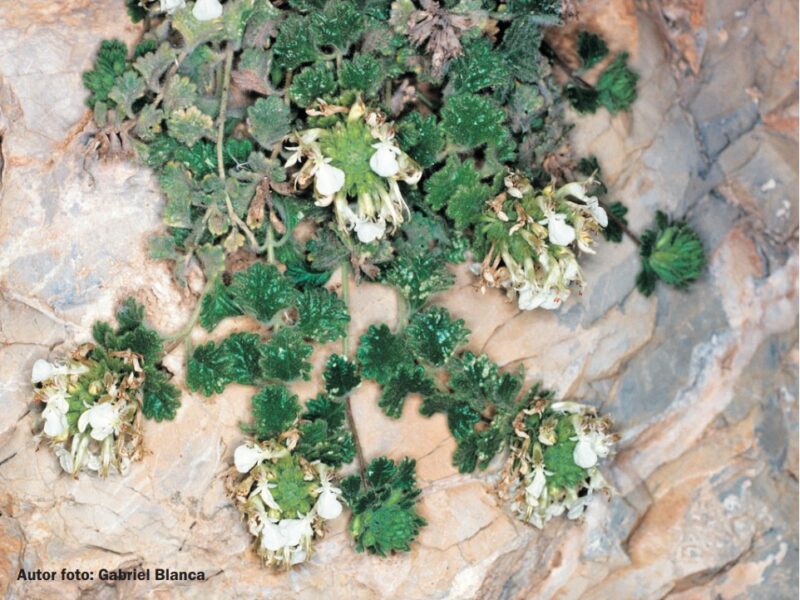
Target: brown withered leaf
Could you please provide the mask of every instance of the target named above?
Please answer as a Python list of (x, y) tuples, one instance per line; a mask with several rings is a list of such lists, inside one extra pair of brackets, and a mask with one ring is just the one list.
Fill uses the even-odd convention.
[(425, 46), (425, 51), (431, 58), (433, 73), (437, 76), (441, 76), (444, 68), (450, 60), (461, 55), (463, 50), (459, 37), (461, 33), (475, 24), (475, 20), (471, 16), (452, 13), (443, 8), (436, 0), (421, 0), (420, 4), (422, 8), (412, 12), (408, 21), (408, 37), (415, 46)]

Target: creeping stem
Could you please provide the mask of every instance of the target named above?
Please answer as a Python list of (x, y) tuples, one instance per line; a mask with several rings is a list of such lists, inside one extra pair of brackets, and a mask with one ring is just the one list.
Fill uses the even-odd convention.
[[(352, 434), (356, 452), (357, 464), (361, 481), (364, 486), (367, 486), (365, 471), (366, 462), (360, 441), (354, 417), (350, 400), (350, 393), (344, 399), (347, 420)], [(350, 291), (349, 280), (350, 270), (347, 261), (343, 261), (341, 268), (342, 290), (343, 299), (349, 314), (350, 296)], [(343, 354), (346, 359), (349, 357), (349, 327), (343, 339)]]

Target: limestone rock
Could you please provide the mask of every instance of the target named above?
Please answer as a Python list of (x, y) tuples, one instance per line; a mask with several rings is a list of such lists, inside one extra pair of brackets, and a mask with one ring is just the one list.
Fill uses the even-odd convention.
[[(611, 412), (622, 435), (619, 454), (608, 473), (619, 495), (593, 502), (582, 522), (555, 521), (542, 532), (511, 519), (492, 494), (494, 469), (478, 477), (457, 474), (450, 461), (454, 444), (443, 417), (427, 419), (418, 414), (419, 400), (407, 401), (402, 420), (388, 420), (376, 406), (376, 387), (364, 384), (353, 401), (367, 456), (408, 454), (418, 460), (422, 513), (429, 523), (410, 553), (383, 560), (353, 552), (346, 535), (346, 514), (336, 520), (310, 563), (287, 574), (267, 572), (248, 548), (250, 538), (223, 490), (222, 475), (231, 462), (252, 389), (235, 385), (222, 397), (207, 399), (186, 392), (175, 424), (145, 423), (150, 453), (123, 479), (64, 478), (50, 453), (36, 448), (37, 411), (31, 406), (28, 376), (32, 362), (88, 338), (92, 321), (111, 316), (116, 301), (135, 291), (160, 329), (179, 328), (196, 300), (173, 282), (168, 266), (146, 258), (146, 239), (159, 228), (160, 196), (149, 171), (129, 162), (86, 162), (80, 135), (89, 124), (80, 77), (103, 37), (136, 38), (118, 0), (0, 2), (0, 454), (0, 590), (8, 598), (225, 597), (400, 599), (589, 598), (788, 598), (797, 596), (797, 368), (797, 40), (797, 5), (780, 0), (668, 0), (660, 3), (607, 0), (581, 3), (579, 26), (601, 31), (614, 51), (629, 50), (642, 79), (632, 112), (611, 117), (605, 112), (579, 119), (573, 136), (578, 153), (598, 155), (613, 198), (626, 202), (634, 229), (647, 227), (657, 207), (690, 219), (709, 248), (710, 268), (689, 294), (662, 288), (648, 300), (634, 292), (638, 251), (632, 243), (604, 244), (586, 262), (588, 290), (558, 313), (522, 313), (496, 290), (481, 294), (464, 268), (457, 271), (457, 287), (437, 299), (472, 329), (471, 346), (510, 368), (523, 363), (531, 377)], [(166, 582), (19, 582), (18, 569), (111, 569), (138, 565), (205, 571), (208, 582), (197, 584)], [(352, 336), (397, 314), (393, 294), (380, 286), (364, 285), (353, 291)], [(294, 389), (305, 398), (312, 393), (329, 347), (316, 352), (313, 380)], [(181, 377), (183, 357), (179, 349), (167, 359)], [(247, 321), (232, 319), (215, 336), (247, 326)]]

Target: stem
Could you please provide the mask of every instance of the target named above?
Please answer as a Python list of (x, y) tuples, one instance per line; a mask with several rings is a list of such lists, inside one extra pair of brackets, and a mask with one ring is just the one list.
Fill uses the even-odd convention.
[(257, 254), (262, 252), (269, 247), (269, 239), (264, 246), (260, 246), (254, 234), (236, 213), (226, 187), (226, 176), (223, 158), (224, 130), (230, 86), (233, 60), (233, 46), (228, 44), (226, 48), (220, 104), (216, 145), (216, 153), (218, 165), (218, 175), (223, 184), (226, 207), (229, 219), (236, 227), (244, 233), (251, 247)]
[(566, 62), (549, 46), (547, 46), (550, 51), (549, 53), (553, 58), (554, 61), (573, 82), (585, 89), (594, 89), (594, 87), (581, 77), (575, 74)]
[(188, 321), (181, 329), (174, 333), (167, 336), (163, 336), (162, 340), (167, 343), (164, 354), (168, 354), (186, 338), (188, 337), (196, 324), (201, 312), (202, 306), (202, 300), (211, 288), (214, 282), (213, 279), (207, 281), (200, 295), (197, 303)]
[(267, 224), (266, 244), (267, 246), (267, 256), (269, 264), (275, 264), (275, 253), (274, 234), (274, 230), (271, 224)]
[(607, 204), (601, 201), (598, 202), (600, 206), (605, 209), (606, 213), (610, 219), (616, 223), (623, 231), (637, 246), (641, 246), (641, 242), (639, 237), (634, 233), (630, 229), (624, 221), (612, 213), (612, 212)]
[[(344, 399), (346, 416), (351, 433), (353, 437), (359, 474), (362, 484), (365, 488), (367, 487), (366, 472), (366, 462), (363, 450), (358, 433), (350, 399), (350, 393)], [(350, 271), (348, 263), (344, 261), (341, 267), (342, 289), (342, 297), (349, 314), (350, 300), (350, 296), (349, 275)], [(342, 342), (343, 356), (347, 359), (350, 351), (349, 344), (349, 327)]]

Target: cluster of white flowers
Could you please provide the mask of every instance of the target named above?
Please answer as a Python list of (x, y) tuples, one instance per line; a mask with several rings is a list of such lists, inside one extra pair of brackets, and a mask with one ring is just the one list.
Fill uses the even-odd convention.
[(234, 496), (240, 509), (246, 516), (250, 533), (256, 537), (256, 551), (268, 565), (288, 568), (305, 561), (310, 557), (312, 540), (323, 533), (323, 522), (339, 517), (343, 508), (339, 498), (342, 491), (332, 485), (332, 470), (321, 462), (308, 463), (300, 458), (290, 466), (302, 469), (304, 482), (308, 482), (308, 511), (287, 516), (288, 507), (281, 507), (272, 492), (281, 486), (281, 470), (272, 468), (276, 462), (291, 456), (291, 448), (272, 441), (261, 444), (249, 441), (235, 449), (234, 460), (236, 471), (247, 476), (235, 488)]
[[(99, 365), (86, 357), (88, 347), (82, 347), (72, 360), (59, 364), (40, 359), (33, 364), (31, 380), (35, 388), (36, 398), (45, 405), (42, 415), (44, 422), (42, 435), (51, 445), (63, 470), (75, 476), (83, 470), (106, 476), (109, 472), (126, 473), (132, 461), (141, 455), (141, 439), (136, 422), (139, 415), (140, 393), (144, 375), (138, 363), (137, 356), (131, 353), (118, 353), (120, 358), (132, 367), (132, 373), (125, 374), (93, 369)], [(79, 415), (71, 424), (68, 417), (70, 413)]]
[[(288, 139), (295, 146), (287, 148), (292, 152), (284, 165), (289, 168), (305, 160), (304, 166), (295, 174), (295, 184), (302, 189), (308, 186), (313, 178), (315, 205), (323, 207), (332, 205), (339, 228), (344, 231), (354, 231), (360, 242), (368, 243), (384, 238), (388, 228), (392, 233), (410, 212), (399, 187), (401, 181), (411, 185), (418, 183), (422, 175), (421, 167), (395, 144), (395, 126), (386, 120), (382, 113), (368, 110), (359, 98), (349, 110), (345, 127), (362, 120), (374, 141), (369, 148), (352, 147), (345, 150), (352, 155), (343, 160), (323, 154), (321, 140), (327, 136), (342, 135), (342, 130), (335, 127), (330, 129), (314, 128), (292, 134)], [(362, 175), (366, 169), (377, 175), (382, 183), (375, 185), (365, 185), (365, 189), (356, 184), (355, 190), (349, 188), (349, 181), (365, 182), (366, 178)], [(324, 105), (323, 111), (341, 112), (347, 108)], [(354, 172), (348, 172), (332, 164), (338, 159), (341, 165), (349, 164)], [(348, 189), (353, 197), (348, 199)]]
[[(215, 19), (222, 16), (223, 10), (222, 4), (217, 0), (197, 0), (194, 4), (192, 11), (193, 16), (199, 21), (206, 21)], [(169, 14), (173, 14), (177, 10), (186, 6), (186, 0), (160, 0), (160, 10)]]
[(587, 188), (592, 184), (592, 180), (570, 183), (558, 189), (549, 186), (540, 192), (535, 192), (528, 180), (516, 173), (511, 173), (505, 179), (506, 190), (497, 201), (491, 203), (499, 220), (508, 222), (503, 206), (509, 198), (515, 205), (517, 219), (509, 232), (509, 237), (518, 236), (529, 249), (528, 256), (522, 260), (514, 259), (508, 243), (497, 245), (494, 252), (488, 254), (483, 264), (473, 266), (473, 271), (481, 275), (486, 284), (507, 288), (510, 294), (516, 293), (519, 308), (523, 310), (542, 308), (549, 310), (558, 309), (569, 296), (573, 287), (583, 288), (584, 279), (572, 245), (587, 253), (592, 253), (593, 234), (608, 225), (608, 216), (596, 197), (587, 195)]
[[(610, 487), (597, 467), (598, 459), (609, 456), (617, 439), (617, 435), (610, 432), (611, 424), (607, 418), (597, 417), (591, 407), (573, 402), (555, 402), (549, 406), (548, 414), (534, 431), (517, 430), (517, 440), (512, 446), (511, 458), (507, 467), (505, 485), (513, 490), (514, 498), (511, 509), (524, 521), (540, 528), (554, 517), (565, 515), (570, 519), (579, 518), (596, 491), (611, 492)], [(547, 450), (560, 442), (556, 432), (561, 419), (567, 419), (576, 434), (568, 439), (573, 444), (572, 459), (574, 465), (564, 464), (564, 457), (561, 453), (548, 464), (546, 456)], [(575, 465), (584, 471), (576, 475)], [(566, 473), (557, 473), (555, 469), (565, 469)]]

